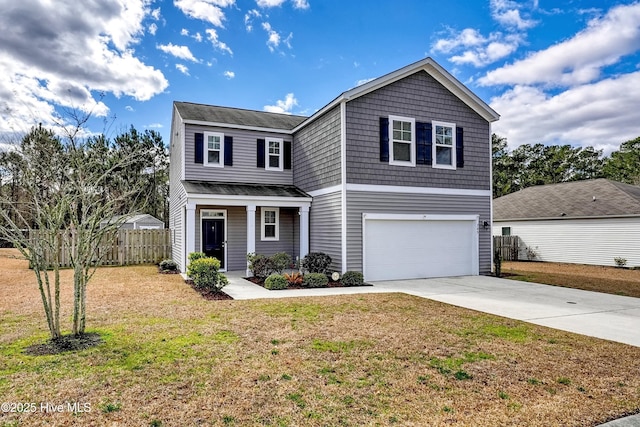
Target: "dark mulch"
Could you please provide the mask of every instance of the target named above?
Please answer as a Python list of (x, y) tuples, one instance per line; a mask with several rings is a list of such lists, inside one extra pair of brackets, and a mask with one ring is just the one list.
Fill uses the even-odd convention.
[[(345, 285), (340, 281), (334, 281), (330, 280), (324, 288), (349, 287)], [(245, 279), (251, 282), (260, 286), (264, 287), (264, 280), (254, 276), (255, 277), (245, 277)], [(309, 289), (309, 287), (301, 285), (290, 285), (284, 290), (299, 289)], [(359, 286), (374, 286), (367, 283), (363, 283), (365, 284)]]
[(233, 297), (229, 296), (229, 295), (222, 291), (215, 291), (195, 288), (194, 284), (192, 279), (186, 279), (185, 282), (201, 295), (204, 299), (209, 300), (233, 300)]
[(87, 349), (101, 344), (103, 341), (101, 337), (98, 333), (86, 333), (78, 336), (74, 335), (65, 335), (55, 340), (51, 339), (42, 344), (35, 344), (28, 347), (24, 350), (24, 353), (32, 356), (47, 355), (53, 355), (66, 352), (79, 351)]

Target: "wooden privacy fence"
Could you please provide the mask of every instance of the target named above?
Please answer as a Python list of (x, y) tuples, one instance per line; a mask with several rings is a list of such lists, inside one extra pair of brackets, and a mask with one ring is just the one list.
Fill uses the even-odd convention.
[[(95, 258), (98, 262), (98, 265), (109, 266), (157, 263), (165, 259), (171, 258), (171, 229), (130, 230), (125, 229), (115, 231), (115, 238), (100, 245)], [(62, 267), (71, 267), (70, 258), (72, 247), (72, 235), (66, 234), (67, 240), (59, 252)], [(38, 238), (38, 232), (33, 232), (31, 238)]]
[(501, 256), (502, 260), (509, 261), (518, 261), (519, 247), (519, 240), (518, 236), (493, 236), (494, 251), (500, 251)]

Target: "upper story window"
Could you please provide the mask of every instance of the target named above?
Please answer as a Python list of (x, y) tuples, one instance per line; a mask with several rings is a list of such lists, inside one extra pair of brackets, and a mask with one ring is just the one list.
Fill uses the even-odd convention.
[(415, 119), (396, 116), (389, 116), (389, 139), (391, 147), (389, 159), (389, 163), (394, 165), (411, 166), (415, 166)]
[(205, 132), (204, 136), (205, 142), (205, 147), (204, 164), (209, 166), (222, 167), (224, 166), (224, 143), (224, 135), (220, 133)]
[(261, 223), (261, 240), (268, 240), (275, 241), (279, 240), (279, 208), (262, 208)]
[(456, 169), (456, 126), (452, 123), (438, 122), (434, 121), (432, 124), (432, 130), (433, 134), (432, 138), (433, 142), (432, 148), (433, 152), (433, 167), (435, 168)]
[(267, 151), (266, 154), (267, 161), (266, 164), (266, 169), (273, 170), (283, 170), (283, 140), (278, 138), (267, 138), (266, 141), (265, 147)]

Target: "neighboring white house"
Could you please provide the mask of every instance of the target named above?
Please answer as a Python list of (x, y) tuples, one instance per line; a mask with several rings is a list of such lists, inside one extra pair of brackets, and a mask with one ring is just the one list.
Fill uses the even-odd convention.
[[(149, 214), (139, 214), (130, 217), (120, 225), (120, 229), (131, 229), (135, 230), (154, 229), (165, 229), (164, 222), (160, 220)], [(116, 222), (120, 216), (116, 216), (108, 220), (102, 221), (101, 224), (105, 224), (111, 221)]]
[(628, 267), (640, 266), (640, 187), (603, 179), (595, 179), (532, 187), (495, 199), (493, 203), (493, 234), (518, 236), (520, 240), (520, 259), (527, 259), (527, 247), (534, 252), (536, 260), (542, 261), (615, 266), (615, 258), (624, 258)]

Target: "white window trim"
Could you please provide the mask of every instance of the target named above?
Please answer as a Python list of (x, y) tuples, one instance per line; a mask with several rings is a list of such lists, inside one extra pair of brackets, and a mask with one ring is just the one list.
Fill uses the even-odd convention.
[[(268, 170), (283, 171), (284, 169), (283, 161), (284, 143), (282, 138), (265, 138), (265, 169)], [(279, 167), (271, 167), (269, 162), (270, 158), (269, 147), (270, 142), (277, 142), (279, 145)]]
[[(279, 208), (261, 207), (261, 241), (279, 241)], [(265, 222), (265, 212), (275, 212), (275, 237), (265, 237), (265, 226), (267, 225)]]
[[(204, 152), (204, 165), (210, 167), (217, 167), (224, 168), (224, 134), (217, 132), (204, 132), (204, 148), (203, 146)], [(208, 158), (209, 149), (208, 146), (208, 136), (218, 136), (220, 139), (219, 163), (209, 163)]]
[[(456, 140), (456, 127), (455, 123), (442, 122), (436, 121), (432, 121), (432, 167), (442, 169), (456, 170), (457, 161), (456, 156), (457, 141)], [(448, 127), (452, 128), (452, 143), (451, 147), (452, 153), (451, 158), (452, 162), (451, 165), (447, 165), (437, 164), (436, 147), (438, 146), (436, 142), (436, 126), (441, 126)]]
[[(416, 167), (416, 133), (415, 118), (389, 115), (389, 164), (394, 165), (401, 166)], [(411, 122), (411, 141), (409, 142), (410, 148), (410, 161), (399, 160), (395, 160), (393, 147), (394, 143), (393, 134), (393, 121)]]

